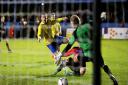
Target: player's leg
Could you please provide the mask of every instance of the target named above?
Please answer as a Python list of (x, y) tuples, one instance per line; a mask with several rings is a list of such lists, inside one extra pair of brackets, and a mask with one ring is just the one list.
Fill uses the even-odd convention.
[(52, 42), (51, 44), (47, 45), (47, 46), (51, 52), (54, 60), (56, 60), (56, 56), (59, 52), (58, 48), (59, 50), (59, 44), (58, 46), (56, 42)]
[[(51, 50), (55, 60), (55, 64), (57, 59), (59, 58), (56, 56), (60, 54), (60, 45), (64, 43), (67, 42), (69, 42), (64, 40), (67, 39), (62, 36), (56, 36), (55, 35), (54, 40), (51, 44), (53, 50), (54, 48), (54, 51)], [(50, 50), (49, 46), (48, 47)], [(64, 41), (65, 41), (65, 42), (64, 42)]]
[(79, 47), (73, 47), (73, 48), (66, 52), (63, 57), (69, 57), (71, 55), (78, 56), (79, 52)]
[(110, 79), (113, 81), (114, 85), (118, 85), (118, 83), (116, 79), (112, 73), (107, 65), (105, 65), (101, 68), (103, 68), (105, 72), (109, 75)]
[(69, 64), (68, 62), (66, 66), (67, 66), (74, 72), (71, 73), (70, 71), (69, 75), (80, 76), (84, 75), (86, 72), (86, 61), (85, 63), (81, 65), (80, 62), (73, 62), (75, 61), (71, 58), (70, 57)]
[(66, 74), (69, 75), (80, 76), (80, 63), (78, 62), (74, 62), (72, 58), (69, 58), (69, 63), (68, 61), (67, 66), (73, 71), (68, 73)]
[(72, 58), (67, 59), (69, 60), (61, 60), (61, 62), (58, 66), (56, 70), (52, 75), (55, 75), (63, 69), (63, 68), (68, 67), (73, 71), (71, 72), (65, 72), (65, 75), (78, 75), (76, 76), (80, 75), (80, 66), (79, 62), (74, 62)]
[(79, 47), (75, 47), (71, 49), (67, 55), (71, 54), (70, 53), (74, 54), (73, 58), (69, 58), (67, 64), (66, 62), (66, 66), (68, 66), (73, 72), (72, 76), (73, 75), (78, 75), (76, 76), (84, 75), (86, 71), (86, 62), (90, 60), (89, 59), (85, 57), (82, 56), (84, 56), (82, 51)]
[[(56, 74), (61, 71), (61, 69), (67, 66), (73, 71), (75, 71), (72, 69), (74, 69), (72, 65), (71, 67), (72, 63), (76, 62), (79, 62), (75, 60), (78, 60), (76, 59), (78, 55), (78, 51), (79, 49), (78, 48), (80, 47), (75, 47), (73, 48), (64, 54), (64, 57), (68, 57), (73, 54), (74, 55), (72, 60), (72, 58), (70, 58), (67, 60), (62, 60), (60, 64), (59, 64), (56, 72), (53, 73)], [(73, 62), (73, 61), (74, 61), (75, 62)]]
[(80, 75), (84, 75), (86, 72), (86, 62), (88, 62), (92, 61), (92, 58), (88, 57), (89, 56), (84, 56), (84, 54), (82, 50), (81, 51), (80, 49), (79, 54), (77, 57), (78, 62), (79, 60), (80, 66)]
[(61, 71), (62, 69), (66, 67), (66, 64), (67, 60), (61, 60), (61, 62), (58, 66), (56, 70), (52, 75), (55, 75)]
[(80, 67), (80, 75), (84, 75), (86, 72), (86, 67)]
[(118, 85), (118, 83), (116, 79), (107, 65), (104, 64), (104, 61), (101, 55), (100, 57), (100, 65), (108, 75), (112, 81), (113, 81), (114, 85)]
[(7, 33), (6, 32), (2, 34), (2, 36), (5, 42), (8, 52), (11, 53), (13, 51), (11, 51), (9, 43), (7, 39)]
[(12, 52), (10, 48), (10, 46), (7, 39), (5, 39), (6, 46), (9, 53)]
[(65, 75), (69, 76), (74, 75), (78, 75), (76, 76), (80, 75), (80, 71), (79, 66), (75, 66), (76, 64), (75, 62), (75, 65), (73, 61), (63, 60), (62, 60), (60, 64), (58, 66), (56, 70), (52, 75), (55, 75), (60, 72), (63, 68), (68, 67), (73, 71), (71, 72), (65, 72)]
[(52, 75), (55, 75), (60, 72), (63, 68), (68, 67), (73, 71), (71, 72), (65, 72), (65, 75), (69, 76), (73, 76), (71, 75), (76, 76), (84, 75), (86, 71), (86, 66), (85, 68), (86, 65), (85, 64), (81, 66), (79, 62), (73, 62), (75, 61), (71, 58), (67, 59), (69, 60), (62, 60), (60, 64), (58, 66), (56, 70)]

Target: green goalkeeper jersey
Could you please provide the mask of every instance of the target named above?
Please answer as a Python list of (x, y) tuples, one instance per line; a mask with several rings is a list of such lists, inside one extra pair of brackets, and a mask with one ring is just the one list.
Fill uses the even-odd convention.
[[(80, 47), (80, 49), (81, 47), (84, 53), (84, 56), (89, 57), (90, 57), (90, 50), (91, 46), (90, 42), (89, 35), (90, 24), (83, 24), (85, 25), (81, 25), (78, 27), (76, 29), (73, 33), (74, 34), (70, 37), (69, 41), (68, 45), (69, 44), (67, 47), (66, 49), (65, 47), (65, 51), (69, 49), (74, 43), (76, 41), (77, 41)], [(68, 48), (68, 46), (69, 46), (69, 47)]]

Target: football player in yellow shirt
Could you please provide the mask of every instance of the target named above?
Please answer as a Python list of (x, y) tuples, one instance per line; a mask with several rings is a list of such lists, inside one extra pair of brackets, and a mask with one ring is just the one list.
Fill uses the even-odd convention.
[[(59, 49), (61, 44), (69, 42), (68, 41), (68, 39), (62, 36), (60, 36), (61, 32), (61, 26), (57, 20), (51, 15), (47, 14), (41, 16), (41, 20), (42, 20), (38, 27), (38, 36), (37, 34), (39, 43), (41, 39), (44, 39), (44, 41), (46, 45), (50, 50), (51, 51), (54, 58), (56, 61), (56, 55), (60, 54), (59, 53)], [(60, 18), (60, 21), (62, 19), (63, 21), (63, 18)]]

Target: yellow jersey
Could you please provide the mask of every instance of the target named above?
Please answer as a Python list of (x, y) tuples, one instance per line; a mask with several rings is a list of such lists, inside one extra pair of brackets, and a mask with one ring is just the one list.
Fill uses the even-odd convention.
[(48, 23), (50, 24), (46, 24), (43, 22), (41, 22), (38, 27), (38, 35), (37, 33), (38, 39), (40, 37), (44, 39), (44, 43), (47, 45), (52, 43), (50, 42), (53, 42), (53, 40), (56, 35), (59, 36), (61, 33), (61, 24), (60, 26), (59, 22), (55, 22), (54, 24)]

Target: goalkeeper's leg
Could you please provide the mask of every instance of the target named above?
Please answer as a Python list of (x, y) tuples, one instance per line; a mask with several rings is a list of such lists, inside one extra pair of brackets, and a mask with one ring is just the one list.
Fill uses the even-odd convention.
[(81, 63), (79, 62), (73, 62), (75, 61), (71, 58), (70, 57), (68, 61), (70, 61), (66, 63), (66, 67), (67, 66), (73, 71), (72, 74), (72, 75), (79, 76), (84, 75), (86, 71), (86, 63), (85, 61), (84, 66), (79, 64)]
[(104, 70), (108, 75), (112, 81), (113, 81), (114, 85), (118, 85), (118, 83), (116, 79), (112, 73), (107, 65), (103, 65), (103, 67), (102, 67)]
[(107, 65), (105, 65), (103, 59), (101, 55), (100, 61), (100, 65), (108, 75), (112, 81), (113, 81), (114, 85), (118, 85), (118, 83), (116, 79)]

